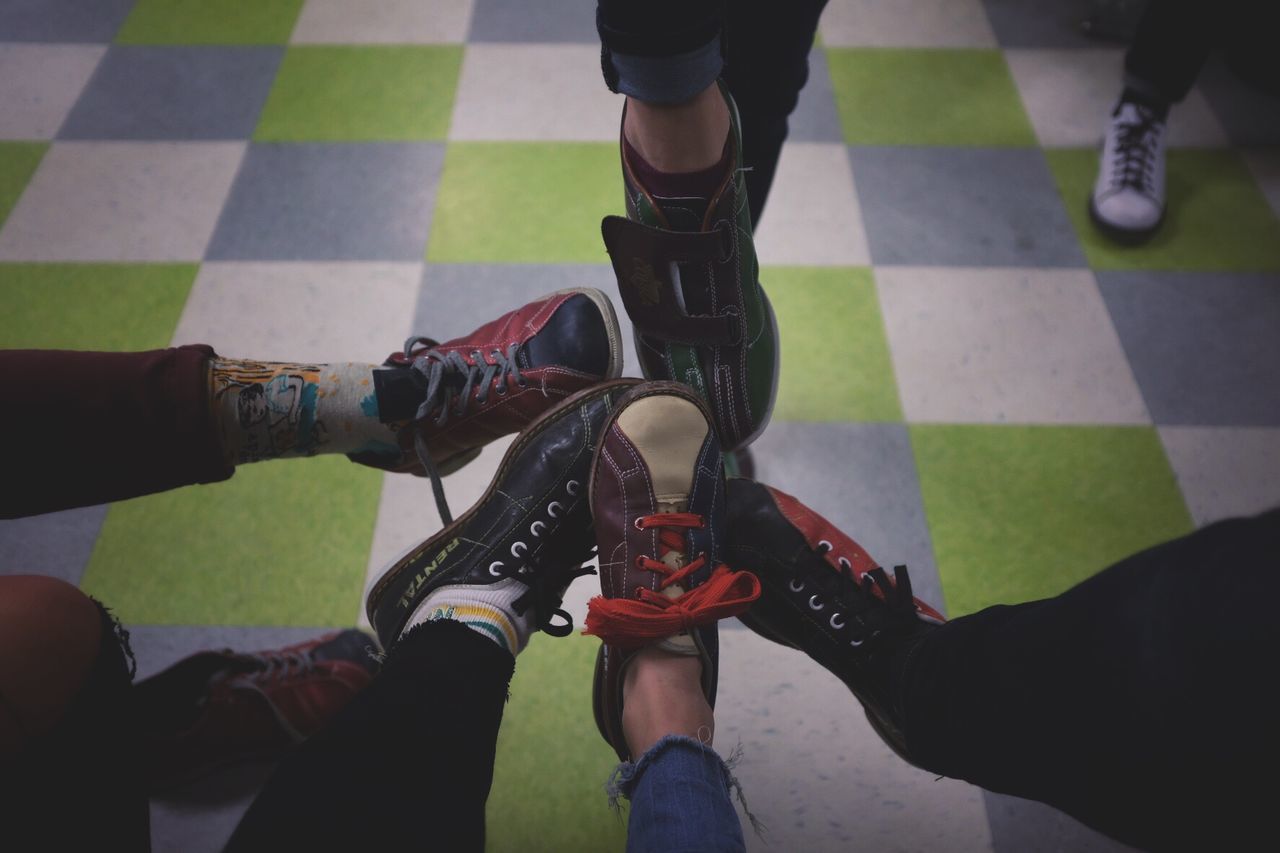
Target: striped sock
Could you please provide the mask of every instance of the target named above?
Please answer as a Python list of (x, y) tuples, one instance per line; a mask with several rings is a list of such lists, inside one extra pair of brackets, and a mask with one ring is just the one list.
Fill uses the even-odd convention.
[(513, 610), (513, 602), (527, 590), (526, 586), (511, 577), (497, 583), (483, 586), (459, 585), (441, 587), (423, 600), (411, 617), (404, 630), (409, 630), (422, 622), (446, 619), (460, 622), (493, 641), (515, 656), (526, 646), (533, 629), (533, 614), (531, 610), (520, 616)]

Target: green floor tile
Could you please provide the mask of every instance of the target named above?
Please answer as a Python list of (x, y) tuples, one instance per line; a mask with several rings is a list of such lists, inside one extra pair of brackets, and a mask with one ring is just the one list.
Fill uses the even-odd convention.
[(0, 315), (0, 348), (42, 348), (117, 351), (154, 349), (168, 346), (199, 268), (195, 265), (51, 264), (0, 264), (0, 296), (6, 308)]
[(355, 465), (341, 456), (328, 455), (307, 459), (264, 462), (240, 467), (230, 481), (144, 497), (111, 505), (81, 587), (113, 608), (126, 624), (347, 626), (353, 624), (358, 610), (383, 477), (382, 473)]
[(576, 634), (562, 639), (538, 635), (519, 656), (498, 741), (493, 787), (487, 805), (487, 851), (527, 851), (533, 838), (538, 850), (581, 851), (621, 851), (625, 845), (625, 814), (620, 818), (608, 808), (603, 786), (617, 762), (616, 755), (597, 733), (591, 706), (591, 681), (599, 640)]
[(447, 134), (462, 57), (461, 45), (429, 46), (301, 46), (288, 49), (254, 134), (258, 141), (391, 141), (444, 139)]
[(827, 57), (845, 142), (858, 145), (1035, 146), (1036, 139), (1003, 56), (999, 50), (945, 49), (827, 48)]
[(765, 268), (760, 274), (778, 318), (782, 346), (780, 387), (774, 417), (785, 420), (814, 421), (902, 421), (902, 416), (876, 290), (870, 270), (863, 268)]
[(926, 512), (949, 615), (958, 616), (998, 603), (1013, 603), (1056, 595), (1129, 554), (1191, 531), (1191, 521), (1155, 429), (1142, 427), (1049, 427), (914, 425), (911, 434)]
[(30, 142), (0, 142), (0, 226), (2, 226), (34, 173), (48, 145), (44, 143)]
[(117, 36), (117, 42), (139, 44), (287, 44), (304, 0), (138, 0)]
[(616, 143), (534, 143), (474, 142), (450, 143), (446, 156), (426, 258), (435, 262), (608, 263), (608, 257), (599, 231), (602, 216), (622, 212), (622, 184)]
[(1280, 271), (1280, 224), (1246, 165), (1235, 152), (1220, 150), (1173, 150), (1167, 154), (1167, 216), (1161, 228), (1149, 242), (1137, 247), (1120, 246), (1101, 235), (1089, 219), (1086, 206), (1098, 171), (1098, 153), (1093, 150), (1048, 150), (1046, 157), (1091, 267), (1098, 269), (1139, 269), (1225, 271)]

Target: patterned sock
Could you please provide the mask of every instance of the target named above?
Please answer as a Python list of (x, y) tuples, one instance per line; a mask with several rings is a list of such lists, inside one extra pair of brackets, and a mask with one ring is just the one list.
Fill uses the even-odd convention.
[(482, 586), (462, 585), (444, 586), (429, 595), (418, 607), (409, 619), (404, 632), (424, 622), (448, 619), (461, 622), (499, 645), (515, 656), (526, 646), (534, 628), (531, 609), (521, 616), (514, 611), (513, 602), (527, 590), (526, 586), (513, 578), (508, 578), (496, 583)]
[(384, 423), (380, 418), (379, 397), (375, 390), (375, 373), (408, 372), (403, 368), (383, 369), (375, 365), (354, 363), (308, 364), (215, 359), (210, 364), (211, 409), (220, 427), (228, 459), (234, 464), (284, 457), (310, 456), (321, 453), (384, 452), (400, 456), (396, 435), (399, 423)]

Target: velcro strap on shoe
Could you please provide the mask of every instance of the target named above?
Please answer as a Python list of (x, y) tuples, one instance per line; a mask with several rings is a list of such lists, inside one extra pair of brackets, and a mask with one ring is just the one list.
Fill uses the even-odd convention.
[(681, 308), (672, 274), (675, 264), (724, 263), (731, 257), (730, 236), (723, 230), (700, 232), (678, 232), (652, 227), (617, 216), (607, 216), (602, 222), (602, 234), (613, 264), (623, 302), (628, 314), (638, 331), (668, 341), (691, 345), (733, 345), (741, 339), (741, 322), (735, 310), (719, 315), (689, 315)]

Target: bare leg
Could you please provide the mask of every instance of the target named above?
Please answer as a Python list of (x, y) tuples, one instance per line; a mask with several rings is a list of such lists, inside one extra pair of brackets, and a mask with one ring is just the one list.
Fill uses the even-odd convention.
[(673, 654), (652, 647), (638, 653), (625, 675), (622, 721), (625, 738), (633, 756), (641, 756), (666, 735), (681, 735), (691, 737), (709, 746), (714, 732), (713, 712), (705, 697), (700, 679), (701, 663), (697, 656)]
[(651, 104), (628, 97), (623, 129), (626, 140), (654, 169), (670, 173), (692, 172), (708, 168), (720, 161), (730, 126), (729, 109), (715, 82), (689, 101), (675, 105)]

